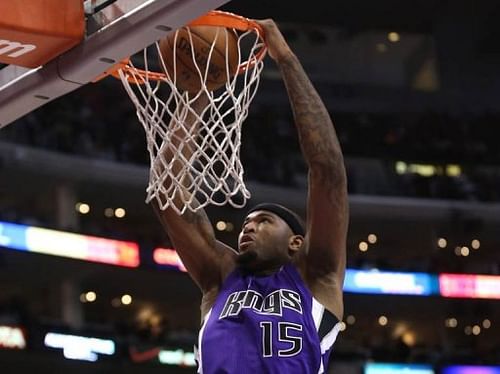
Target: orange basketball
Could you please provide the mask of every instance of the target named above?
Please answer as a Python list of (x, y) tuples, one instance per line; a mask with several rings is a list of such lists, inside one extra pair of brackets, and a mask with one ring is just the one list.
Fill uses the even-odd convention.
[[(196, 66), (198, 66), (203, 78), (207, 70), (205, 85), (211, 91), (218, 89), (226, 83), (228, 78), (234, 76), (238, 69), (238, 38), (234, 30), (216, 26), (190, 26), (191, 39), (187, 26), (177, 30), (177, 39), (174, 32), (170, 34), (159, 42), (160, 51), (165, 64), (166, 72), (172, 80), (176, 77), (175, 83), (178, 89), (194, 93), (199, 91), (202, 87), (200, 75)], [(176, 63), (174, 71), (174, 47)], [(213, 43), (215, 43), (211, 55), (210, 51)]]

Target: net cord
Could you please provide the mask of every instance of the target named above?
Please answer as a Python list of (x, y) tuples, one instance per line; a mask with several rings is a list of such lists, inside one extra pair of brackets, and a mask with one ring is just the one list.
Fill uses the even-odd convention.
[[(131, 61), (129, 70), (120, 69), (118, 73), (125, 89), (135, 106), (137, 117), (145, 129), (147, 147), (150, 157), (150, 169), (148, 186), (146, 190), (146, 203), (155, 199), (159, 208), (163, 210), (171, 208), (178, 214), (182, 214), (188, 209), (195, 212), (210, 204), (218, 206), (229, 204), (236, 208), (242, 208), (251, 196), (243, 181), (244, 171), (240, 158), (242, 124), (247, 117), (249, 106), (255, 96), (263, 67), (263, 62), (254, 56), (265, 46), (259, 36), (250, 30), (238, 35), (238, 66), (242, 66), (242, 60), (254, 61), (251, 69), (241, 69), (239, 74), (231, 74), (231, 66), (227, 57), (225, 63), (227, 81), (222, 89), (209, 91), (206, 85), (210, 64), (206, 63), (205, 70), (196, 62), (195, 49), (191, 47), (191, 54), (202, 88), (195, 94), (180, 91), (176, 85), (177, 80), (176, 49), (173, 50), (173, 76), (166, 75), (165, 79), (150, 78), (149, 53), (148, 48), (144, 49), (143, 54), (145, 75), (135, 74), (133, 69), (137, 69)], [(193, 107), (194, 103), (202, 96), (208, 97), (208, 103), (198, 114)], [(157, 42), (154, 49), (159, 58), (162, 71), (168, 72)], [(251, 38), (248, 56), (242, 56), (242, 43), (247, 42)], [(209, 62), (214, 52), (216, 37), (208, 52)], [(198, 125), (190, 126), (185, 123), (189, 115)], [(183, 149), (189, 146), (192, 154), (186, 159)], [(229, 56), (229, 46), (226, 42), (224, 55)], [(188, 28), (189, 42), (193, 45), (192, 35)], [(180, 131), (184, 134), (183, 139), (176, 136)], [(177, 41), (177, 31), (174, 40), (174, 46)], [(169, 88), (170, 92), (165, 92), (164, 86)], [(166, 160), (166, 155), (172, 158)]]

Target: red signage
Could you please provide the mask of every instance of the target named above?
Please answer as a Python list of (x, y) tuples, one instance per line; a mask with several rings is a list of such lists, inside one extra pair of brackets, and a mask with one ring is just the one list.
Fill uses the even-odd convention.
[(181, 271), (185, 272), (187, 271), (177, 253), (174, 249), (164, 248), (156, 248), (153, 253), (153, 258), (156, 263), (161, 265), (165, 265), (177, 267)]

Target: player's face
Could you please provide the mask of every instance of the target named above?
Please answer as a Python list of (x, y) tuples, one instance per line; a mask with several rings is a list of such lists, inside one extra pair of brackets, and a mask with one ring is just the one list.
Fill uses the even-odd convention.
[(259, 210), (251, 213), (246, 217), (239, 235), (239, 256), (238, 261), (240, 265), (250, 270), (265, 270), (281, 266), (290, 260), (289, 247), (288, 249), (290, 237), (294, 235), (288, 225), (278, 216), (270, 212)]

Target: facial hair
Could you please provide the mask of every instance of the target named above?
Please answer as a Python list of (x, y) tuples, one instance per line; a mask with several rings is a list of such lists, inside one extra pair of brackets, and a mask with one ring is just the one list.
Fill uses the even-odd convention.
[(254, 262), (257, 258), (258, 257), (256, 252), (250, 250), (239, 254), (236, 260), (237, 264), (241, 267), (244, 268), (248, 268), (250, 264)]

